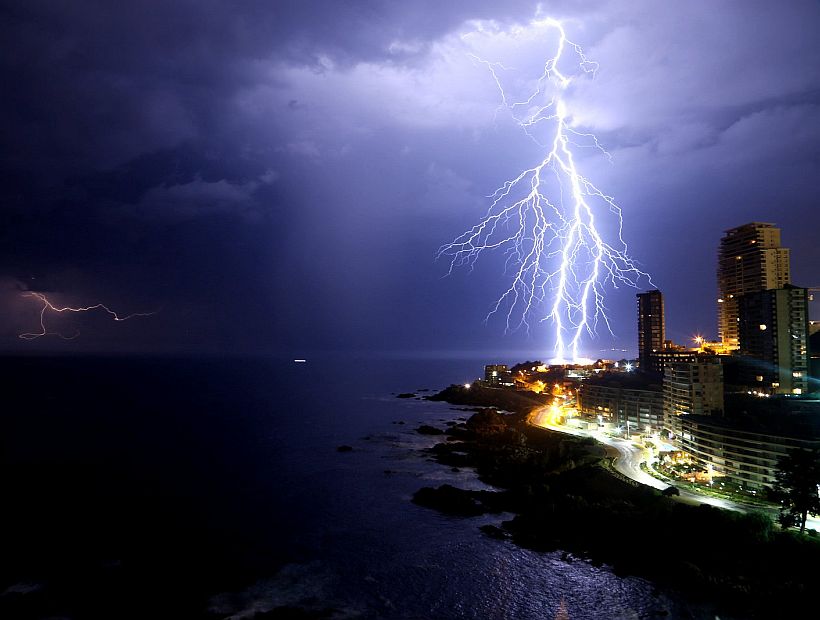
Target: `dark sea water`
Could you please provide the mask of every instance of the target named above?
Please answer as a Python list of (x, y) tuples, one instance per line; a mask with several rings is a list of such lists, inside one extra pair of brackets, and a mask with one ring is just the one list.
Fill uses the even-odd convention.
[[(2, 489), (0, 571), (0, 618), (382, 618), (702, 618), (715, 616), (661, 592), (645, 580), (619, 577), (583, 561), (562, 562), (560, 553), (536, 553), (482, 535), (477, 526), (503, 517), (453, 518), (413, 505), (409, 499), (419, 487), (447, 482), (477, 488), (482, 486), (469, 471), (455, 473), (427, 459), (421, 450), (437, 441), (413, 432), (422, 423), (438, 425), (466, 414), (445, 404), (395, 398), (395, 393), (442, 387), (480, 375), (482, 360), (424, 362), (346, 358), (311, 359), (305, 364), (270, 359), (28, 358), (0, 358), (4, 401), (0, 415), (0, 456)], [(659, 551), (654, 541), (636, 541), (635, 550), (652, 558)], [(352, 452), (336, 451), (342, 443), (354, 447)]]

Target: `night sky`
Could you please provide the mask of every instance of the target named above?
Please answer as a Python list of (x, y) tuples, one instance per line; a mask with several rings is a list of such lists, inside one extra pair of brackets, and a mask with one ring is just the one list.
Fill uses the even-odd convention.
[[(331, 351), (453, 356), (475, 352), (507, 361), (550, 355), (550, 326), (536, 321), (529, 332), (504, 333), (504, 320), (483, 319), (507, 285), (502, 254), (484, 255), (473, 270), (446, 276), (448, 264), (434, 259), (438, 248), (483, 217), (493, 190), (544, 154), (500, 113), (499, 94), (486, 68), (470, 58), (472, 53), (536, 77), (555, 37), (531, 23), (540, 10), (532, 1), (314, 0), (136, 2), (31, 0), (2, 3), (0, 23), (2, 94), (0, 98), (0, 351), (118, 352), (220, 354), (269, 353), (293, 358)], [(818, 215), (820, 186), (820, 5), (817, 1), (691, 1), (543, 2), (539, 13), (563, 20), (568, 36), (601, 66), (594, 79), (581, 80), (568, 96), (578, 125), (595, 133), (613, 157), (611, 162), (594, 151), (580, 154), (579, 167), (621, 205), (630, 253), (666, 295), (668, 337), (682, 342), (697, 332), (716, 335), (716, 249), (723, 230), (755, 220), (778, 223), (792, 252), (792, 280), (800, 286), (820, 286)], [(87, 305), (102, 302), (121, 312), (157, 311), (154, 316), (115, 323), (102, 314), (47, 318), (50, 328), (82, 334), (71, 342), (52, 337), (24, 342), (17, 334), (38, 329), (39, 304), (24, 291), (44, 292), (59, 305)], [(609, 348), (636, 350), (635, 289), (618, 288), (607, 297), (615, 338), (604, 330), (584, 347), (591, 357), (624, 355)]]

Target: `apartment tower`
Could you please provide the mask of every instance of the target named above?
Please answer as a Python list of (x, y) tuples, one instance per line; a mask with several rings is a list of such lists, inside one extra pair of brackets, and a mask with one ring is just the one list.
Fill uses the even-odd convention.
[(782, 288), (747, 294), (738, 299), (740, 353), (744, 362), (742, 366), (742, 383), (764, 393), (787, 394), (807, 394), (810, 356), (809, 350), (808, 289), (787, 285)]
[(739, 227), (727, 230), (720, 242), (718, 261), (718, 336), (724, 345), (735, 347), (739, 346), (739, 320), (738, 297), (745, 294), (782, 288), (790, 282), (789, 250), (780, 246), (780, 229), (769, 223), (752, 222)]
[(653, 367), (652, 353), (662, 349), (665, 337), (665, 326), (663, 297), (659, 289), (637, 294), (638, 334), (638, 348), (640, 370), (661, 372), (662, 368)]

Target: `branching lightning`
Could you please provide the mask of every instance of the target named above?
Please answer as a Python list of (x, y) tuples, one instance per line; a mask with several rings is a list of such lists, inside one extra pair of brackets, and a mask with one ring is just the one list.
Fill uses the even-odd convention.
[[(568, 40), (561, 23), (550, 18), (536, 24), (556, 29), (558, 37), (555, 53), (547, 60), (531, 94), (521, 101), (514, 101), (503, 88), (501, 75), (510, 70), (502, 64), (473, 57), (490, 71), (501, 96), (500, 110), (507, 110), (518, 127), (547, 153), (540, 162), (504, 183), (490, 196), (491, 204), (486, 215), (479, 223), (439, 249), (438, 257), (450, 257), (449, 273), (461, 266), (472, 268), (483, 251), (500, 249), (506, 254), (506, 271), (512, 274), (512, 283), (494, 304), (487, 317), (506, 310), (506, 330), (529, 329), (529, 320), (536, 315), (542, 321), (551, 321), (555, 330), (554, 363), (578, 362), (580, 341), (585, 333), (593, 336), (601, 320), (612, 334), (602, 292), (608, 284), (617, 289), (621, 283), (635, 287), (640, 277), (650, 278), (629, 258), (622, 234), (622, 213), (614, 198), (603, 192), (577, 170), (573, 148), (593, 147), (610, 157), (594, 135), (578, 131), (570, 125), (571, 116), (563, 96), (573, 79), (560, 71), (559, 64), (567, 47), (578, 63), (579, 76), (594, 74), (599, 65), (586, 57), (580, 46)], [(596, 207), (611, 212), (617, 220), (617, 239), (612, 243), (605, 242), (596, 227)]]
[(63, 313), (67, 312), (76, 313), (87, 312), (97, 310), (102, 310), (111, 316), (114, 321), (125, 321), (137, 317), (153, 316), (154, 312), (134, 313), (122, 316), (105, 305), (101, 303), (85, 307), (57, 307), (42, 293), (29, 291), (22, 295), (35, 298), (42, 302), (42, 306), (39, 314), (41, 331), (36, 333), (22, 333), (17, 336), (25, 340), (32, 340), (47, 336), (55, 336), (65, 340), (72, 340), (78, 337), (81, 333), (77, 329), (74, 334), (67, 336), (58, 332), (47, 331), (45, 318), (48, 311), (59, 313)]

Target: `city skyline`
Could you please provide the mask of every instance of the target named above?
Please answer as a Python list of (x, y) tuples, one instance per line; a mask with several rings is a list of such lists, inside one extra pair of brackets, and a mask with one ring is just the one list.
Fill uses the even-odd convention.
[[(622, 207), (629, 254), (665, 295), (667, 337), (686, 345), (697, 334), (716, 338), (714, 261), (723, 231), (752, 221), (775, 222), (791, 255), (791, 282), (802, 287), (820, 286), (820, 253), (811, 224), (818, 192), (820, 49), (812, 26), (820, 19), (817, 3), (795, 2), (784, 8), (761, 2), (691, 3), (684, 7), (645, 2), (543, 3), (458, 2), (432, 12), (427, 1), (394, 6), (373, 0), (358, 12), (329, 2), (283, 3), (275, 8), (250, 4), (198, 12), (183, 4), (142, 4), (132, 11), (101, 5), (48, 7), (34, 4), (6, 11), (4, 79), (15, 87), (2, 105), (4, 180), (0, 210), (5, 223), (0, 258), (0, 351), (13, 352), (269, 353), (300, 359), (318, 351), (389, 352), (399, 355), (482, 355), (549, 357), (554, 345), (546, 323), (505, 335), (503, 321), (483, 321), (506, 282), (502, 261), (484, 261), (470, 274), (448, 272), (434, 253), (487, 211), (487, 195), (542, 151), (497, 114), (498, 90), (475, 54), (531, 76), (549, 43), (534, 24), (545, 15), (555, 16), (600, 70), (571, 97), (578, 126), (593, 130), (613, 158), (581, 157), (584, 168)], [(605, 297), (616, 337), (599, 324), (597, 340), (585, 339), (581, 349), (591, 358), (635, 356), (634, 298), (645, 290), (622, 286)], [(40, 302), (25, 292), (43, 293), (57, 306), (107, 306), (122, 314), (153, 313), (140, 321), (110, 322), (104, 316), (54, 317), (49, 327), (80, 338), (20, 340), (18, 334), (37, 333)]]

